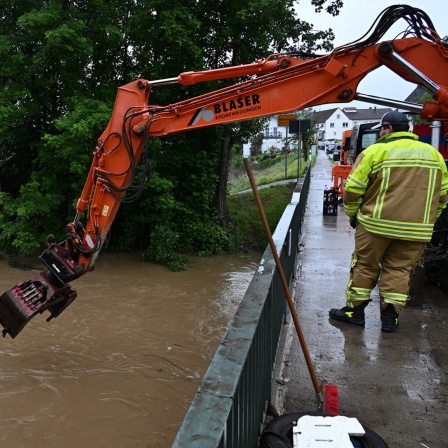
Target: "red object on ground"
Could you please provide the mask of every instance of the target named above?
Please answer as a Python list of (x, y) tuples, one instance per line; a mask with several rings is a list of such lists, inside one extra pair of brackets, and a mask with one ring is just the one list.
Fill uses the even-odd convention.
[(328, 384), (324, 384), (322, 389), (323, 393), (323, 408), (322, 410), (324, 414), (333, 415), (339, 415), (339, 404), (338, 389), (336, 385)]

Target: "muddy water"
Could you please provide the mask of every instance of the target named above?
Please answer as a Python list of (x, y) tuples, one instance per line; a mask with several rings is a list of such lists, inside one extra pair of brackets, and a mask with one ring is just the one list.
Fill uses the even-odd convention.
[[(47, 313), (35, 317), (16, 339), (0, 339), (0, 440), (4, 446), (29, 448), (170, 447), (193, 397), (259, 262), (260, 254), (245, 258), (226, 256), (193, 259), (188, 271), (173, 273), (162, 267), (140, 262), (138, 255), (117, 256), (102, 254), (98, 260), (95, 271), (72, 283), (78, 292), (78, 298), (57, 318), (46, 324)], [(10, 268), (5, 261), (0, 261), (0, 294), (20, 281), (33, 277), (35, 273)], [(37, 272), (44, 269), (36, 261)]]

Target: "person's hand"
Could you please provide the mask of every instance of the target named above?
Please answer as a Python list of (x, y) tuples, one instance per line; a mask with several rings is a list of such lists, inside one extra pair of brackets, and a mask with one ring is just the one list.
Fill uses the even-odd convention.
[(355, 229), (357, 225), (357, 221), (356, 217), (351, 217), (350, 220), (350, 226), (354, 229)]

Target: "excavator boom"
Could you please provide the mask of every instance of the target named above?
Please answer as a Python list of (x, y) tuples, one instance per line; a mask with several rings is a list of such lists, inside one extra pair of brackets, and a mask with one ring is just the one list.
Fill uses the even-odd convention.
[[(206, 127), (290, 112), (317, 105), (350, 102), (360, 97), (357, 87), (365, 76), (381, 66), (386, 66), (405, 80), (425, 87), (432, 95), (434, 99), (416, 108), (422, 117), (437, 120), (448, 120), (448, 48), (433, 29), (430, 19), (420, 10), (406, 6), (406, 15), (411, 9), (416, 16), (413, 36), (377, 43), (373, 38), (339, 47), (329, 54), (317, 57), (298, 57), (291, 55), (275, 54), (257, 63), (200, 72), (185, 72), (174, 78), (156, 81), (139, 79), (119, 88), (110, 122), (98, 140), (84, 188), (78, 201), (74, 220), (67, 225), (67, 239), (61, 243), (48, 240), (46, 249), (40, 258), (47, 269), (29, 280), (16, 285), (0, 297), (0, 322), (4, 328), (3, 333), (14, 338), (34, 315), (49, 309), (50, 319), (60, 314), (76, 297), (76, 292), (68, 283), (92, 270), (121, 203), (125, 202), (136, 176), (136, 167), (145, 151), (148, 138), (165, 136)], [(247, 79), (222, 89), (166, 106), (150, 105), (151, 86), (169, 84), (190, 85), (194, 83), (236, 77)], [(375, 29), (382, 31), (389, 19), (385, 16)], [(403, 10), (403, 5), (399, 5), (388, 10)], [(374, 31), (374, 36), (383, 34)]]

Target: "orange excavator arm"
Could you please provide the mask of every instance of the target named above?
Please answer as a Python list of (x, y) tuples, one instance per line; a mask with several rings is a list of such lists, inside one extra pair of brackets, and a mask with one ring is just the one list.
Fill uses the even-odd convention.
[[(257, 63), (200, 72), (185, 72), (174, 78), (156, 81), (140, 79), (119, 88), (110, 122), (98, 140), (90, 170), (81, 195), (77, 203), (75, 220), (67, 225), (67, 239), (60, 244), (48, 239), (46, 249), (40, 257), (47, 269), (29, 280), (16, 285), (0, 297), (0, 322), (4, 328), (3, 333), (15, 337), (33, 316), (46, 310), (50, 312), (48, 320), (59, 315), (76, 297), (76, 292), (68, 283), (92, 270), (121, 203), (125, 202), (136, 176), (136, 167), (145, 151), (148, 138), (169, 135), (195, 129), (290, 112), (317, 105), (348, 102), (358, 99), (385, 104), (388, 100), (362, 95), (356, 91), (360, 81), (369, 73), (381, 66), (386, 66), (407, 81), (424, 86), (434, 97), (424, 105), (407, 105), (423, 117), (439, 120), (448, 120), (448, 49), (431, 27), (421, 27), (415, 31), (416, 36), (378, 43), (364, 42), (339, 47), (329, 54), (313, 58), (301, 58), (290, 55), (277, 54)], [(246, 81), (190, 99), (165, 106), (150, 105), (150, 94), (153, 86), (172, 84), (188, 85), (220, 79), (248, 76)]]

